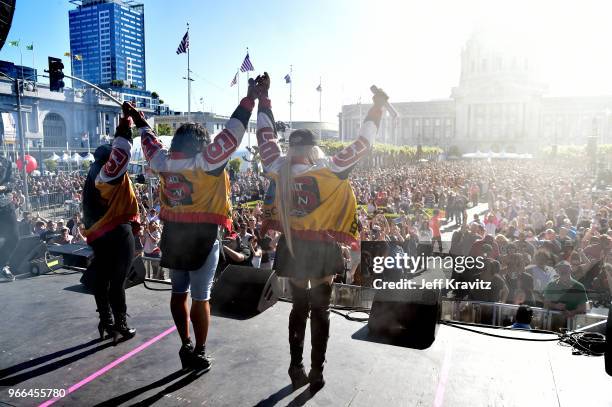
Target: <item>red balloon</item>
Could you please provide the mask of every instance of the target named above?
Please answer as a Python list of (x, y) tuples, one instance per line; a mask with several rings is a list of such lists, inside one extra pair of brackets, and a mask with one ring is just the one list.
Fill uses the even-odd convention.
[[(37, 162), (35, 158), (29, 155), (25, 155), (26, 167), (26, 171), (27, 173), (31, 173), (32, 171), (36, 170), (37, 166)], [(19, 158), (16, 163), (19, 170), (22, 170), (22, 166), (23, 164), (21, 158)]]

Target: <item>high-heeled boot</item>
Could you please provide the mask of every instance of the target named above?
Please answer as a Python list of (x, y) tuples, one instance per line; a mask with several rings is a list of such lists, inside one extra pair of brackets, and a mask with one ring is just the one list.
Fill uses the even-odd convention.
[(106, 337), (105, 332), (109, 336), (113, 336), (114, 323), (111, 311), (109, 310), (102, 310), (98, 309), (97, 311), (99, 314), (100, 321), (98, 325), (98, 329), (100, 337), (100, 339), (104, 339)]
[(115, 323), (113, 329), (113, 341), (116, 345), (118, 343), (121, 337), (125, 339), (130, 339), (134, 337), (136, 333), (136, 329), (130, 328), (127, 324), (127, 319), (126, 321), (127, 313), (119, 313), (114, 315)]
[(323, 377), (323, 369), (329, 336), (330, 318), (330, 304), (332, 288), (330, 284), (321, 284), (310, 289), (311, 327), (311, 369), (308, 376), (311, 391), (317, 391), (325, 385), (325, 381)]
[(288, 373), (290, 377), (294, 391), (308, 383), (308, 380), (303, 363), (303, 352), (306, 324), (309, 310), (308, 301), (308, 290), (290, 283), (292, 294), (293, 306), (289, 318), (289, 340), (291, 361)]

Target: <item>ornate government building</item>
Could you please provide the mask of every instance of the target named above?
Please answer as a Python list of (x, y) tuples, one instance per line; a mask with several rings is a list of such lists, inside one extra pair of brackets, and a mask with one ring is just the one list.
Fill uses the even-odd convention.
[[(547, 86), (535, 80), (534, 70), (527, 58), (516, 55), (503, 55), (492, 46), (474, 37), (467, 42), (461, 54), (461, 74), (459, 84), (451, 90), (450, 99), (418, 102), (397, 102), (393, 104), (399, 114), (397, 120), (385, 115), (377, 141), (397, 145), (437, 145), (447, 149), (456, 146), (462, 153), (479, 151), (510, 152), (533, 152), (543, 147), (558, 144), (586, 144), (588, 136), (596, 136), (599, 143), (612, 143), (612, 96), (580, 97), (545, 97)], [(339, 117), (340, 139), (351, 140), (356, 137), (359, 126), (370, 105), (353, 104), (343, 106)]]

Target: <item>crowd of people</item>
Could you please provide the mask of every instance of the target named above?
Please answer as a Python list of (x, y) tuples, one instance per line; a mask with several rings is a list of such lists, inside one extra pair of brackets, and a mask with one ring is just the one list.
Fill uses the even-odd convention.
[[(449, 293), (461, 298), (540, 306), (549, 305), (544, 295), (547, 287), (552, 286), (568, 267), (574, 288), (595, 304), (604, 303), (609, 297), (607, 270), (612, 270), (610, 251), (612, 239), (612, 192), (594, 188), (594, 177), (588, 169), (578, 167), (563, 171), (555, 163), (502, 161), (430, 161), (389, 168), (356, 168), (349, 177), (358, 203), (358, 225), (361, 241), (394, 241), (407, 253), (429, 254), (436, 250), (464, 256), (485, 253), (494, 262), (485, 276), (495, 282), (493, 290)], [(254, 266), (266, 269), (272, 268), (280, 233), (272, 230), (262, 233), (263, 209), (262, 199), (271, 182), (264, 175), (249, 169), (231, 176), (232, 229), (224, 235), (222, 255), (218, 268), (231, 264)], [(160, 205), (158, 185), (135, 184), (134, 190), (140, 206), (140, 228), (136, 241), (136, 250), (148, 258), (161, 258), (159, 245), (163, 225), (159, 218)], [(68, 219), (46, 219), (38, 213), (20, 210), (19, 235), (38, 234), (48, 244), (85, 243), (80, 215), (76, 213)], [(32, 177), (29, 181), (31, 203), (53, 193), (61, 193), (65, 199), (80, 200), (84, 176), (77, 172), (60, 174)], [(344, 267), (338, 271), (336, 282), (370, 285), (368, 271), (361, 271), (359, 250), (355, 245), (343, 245)], [(14, 206), (22, 210), (25, 198), (18, 177), (11, 195)], [(168, 279), (167, 271), (154, 262), (147, 271), (150, 278)], [(482, 278), (481, 274), (468, 272), (458, 278)], [(479, 209), (472, 216), (468, 217), (469, 208)], [(586, 300), (576, 309), (584, 313)]]

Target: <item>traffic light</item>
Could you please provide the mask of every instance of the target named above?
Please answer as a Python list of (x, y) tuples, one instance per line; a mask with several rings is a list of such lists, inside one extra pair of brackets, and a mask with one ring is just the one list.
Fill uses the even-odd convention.
[(53, 57), (48, 57), (48, 70), (49, 76), (50, 90), (53, 91), (61, 92), (65, 85), (63, 80), (64, 76), (63, 70), (64, 66), (61, 59)]

